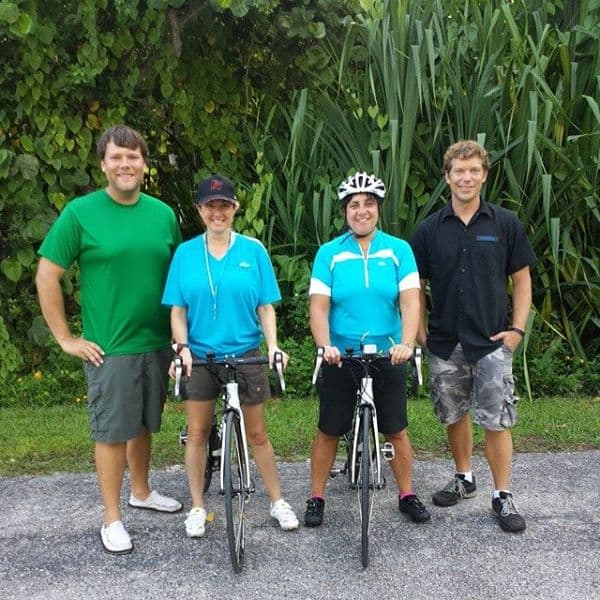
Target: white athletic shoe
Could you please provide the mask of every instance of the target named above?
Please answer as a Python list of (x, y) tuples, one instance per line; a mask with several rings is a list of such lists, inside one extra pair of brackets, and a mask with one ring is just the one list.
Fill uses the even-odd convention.
[(298, 528), (299, 523), (297, 518), (290, 506), (283, 498), (280, 499), (270, 505), (270, 516), (278, 521), (281, 528), (285, 530), (292, 530)]

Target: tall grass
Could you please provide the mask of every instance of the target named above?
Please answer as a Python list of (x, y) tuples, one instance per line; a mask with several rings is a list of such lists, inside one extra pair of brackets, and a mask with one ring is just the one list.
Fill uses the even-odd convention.
[(341, 46), (329, 45), (335, 77), (300, 93), (293, 108), (280, 107), (253, 133), (262, 168), (272, 176), (267, 205), (272, 208), (269, 241), (274, 252), (310, 254), (316, 246), (333, 235), (341, 222), (334, 198), (335, 185), (353, 169), (371, 170), (384, 179), (390, 190), (383, 211), (383, 228), (397, 235), (409, 238), (418, 222), (443, 204), (446, 191), (439, 171), (446, 146), (461, 138), (478, 139), (491, 153), (492, 167), (483, 196), (516, 212), (526, 228), (539, 260), (534, 270), (534, 308), (530, 326), (544, 327), (567, 339), (576, 350), (584, 355), (600, 325), (600, 197), (599, 193), (600, 143), (600, 6), (593, 2), (569, 3), (569, 10), (562, 10), (564, 2), (532, 1), (527, 2), (412, 0), (361, 1), (362, 11), (354, 16)]

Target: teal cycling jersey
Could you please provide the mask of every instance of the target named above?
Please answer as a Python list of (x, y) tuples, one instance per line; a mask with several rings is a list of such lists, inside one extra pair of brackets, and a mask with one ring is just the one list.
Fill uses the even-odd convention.
[(395, 343), (399, 343), (402, 338), (402, 326), (399, 308), (399, 293), (409, 289), (420, 289), (419, 275), (412, 249), (406, 241), (377, 230), (365, 255), (352, 233), (348, 232), (321, 246), (316, 255), (312, 271), (309, 295), (320, 294), (330, 297), (329, 325), (331, 345), (335, 346), (343, 353), (348, 347), (360, 352), (361, 342), (375, 344), (380, 351), (388, 350)]

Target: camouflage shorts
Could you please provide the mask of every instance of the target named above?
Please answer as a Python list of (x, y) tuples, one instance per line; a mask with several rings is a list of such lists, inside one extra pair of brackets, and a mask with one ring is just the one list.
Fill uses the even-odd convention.
[(512, 373), (512, 353), (504, 346), (485, 356), (475, 363), (468, 362), (459, 343), (447, 361), (428, 351), (430, 393), (435, 413), (442, 424), (449, 425), (457, 422), (473, 408), (474, 412), (474, 422), (487, 430), (498, 431), (510, 428), (515, 424), (517, 416), (516, 406), (517, 398), (514, 393), (514, 381)]

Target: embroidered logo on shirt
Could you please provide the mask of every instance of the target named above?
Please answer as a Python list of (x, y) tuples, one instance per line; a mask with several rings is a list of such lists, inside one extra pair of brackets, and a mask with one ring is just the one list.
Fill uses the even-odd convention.
[(244, 261), (243, 260), (240, 264), (239, 262), (239, 267), (242, 268), (246, 269), (251, 267), (251, 266), (248, 262)]
[(493, 242), (498, 242), (499, 238), (497, 236), (487, 235), (477, 235), (476, 237), (476, 241)]

